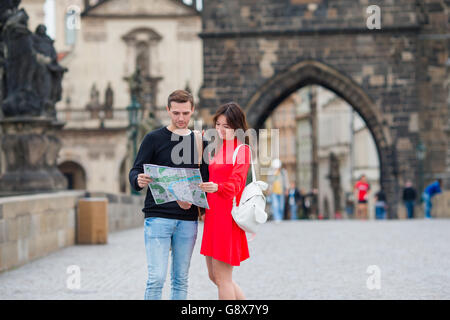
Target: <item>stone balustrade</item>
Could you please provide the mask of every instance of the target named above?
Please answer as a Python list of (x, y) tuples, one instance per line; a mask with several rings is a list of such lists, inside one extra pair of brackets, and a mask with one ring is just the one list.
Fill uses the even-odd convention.
[[(0, 198), (0, 272), (19, 266), (38, 258), (43, 257), (59, 249), (76, 244), (76, 238), (77, 204), (79, 199), (86, 197), (86, 191), (63, 191), (65, 192), (47, 193)], [(109, 232), (113, 232), (136, 227), (142, 225), (144, 218), (142, 211), (143, 203), (143, 197), (122, 194), (118, 195), (99, 193), (89, 193), (90, 197), (106, 197), (108, 201), (108, 210)]]

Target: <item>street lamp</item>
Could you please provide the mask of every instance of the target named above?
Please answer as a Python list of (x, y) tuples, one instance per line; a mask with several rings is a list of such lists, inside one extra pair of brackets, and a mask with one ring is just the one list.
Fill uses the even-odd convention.
[(416, 156), (418, 160), (419, 164), (419, 195), (421, 195), (423, 191), (424, 180), (423, 175), (423, 162), (425, 158), (426, 154), (426, 147), (420, 140), (416, 148)]
[(140, 109), (140, 105), (135, 96), (133, 94), (131, 104), (126, 108), (128, 112), (129, 124), (129, 128), (132, 128), (137, 126), (138, 122), (138, 113)]
[(423, 161), (425, 158), (426, 152), (426, 148), (424, 144), (420, 141), (416, 148), (416, 154), (417, 158), (419, 161)]
[[(133, 150), (132, 163), (136, 157), (137, 153), (137, 146), (138, 124), (138, 118), (139, 110), (142, 108), (137, 100), (135, 95), (132, 95), (132, 99), (131, 104), (126, 108), (128, 112), (129, 124), (128, 131), (129, 129), (129, 138), (131, 141)], [(131, 194), (138, 195), (139, 193), (132, 188), (131, 190)]]

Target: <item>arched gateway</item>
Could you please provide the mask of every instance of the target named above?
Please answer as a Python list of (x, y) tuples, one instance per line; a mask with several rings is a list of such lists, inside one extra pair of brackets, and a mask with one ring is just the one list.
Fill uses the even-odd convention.
[(390, 133), (383, 124), (383, 119), (376, 106), (370, 98), (359, 85), (335, 69), (320, 62), (311, 60), (307, 60), (293, 65), (284, 72), (278, 74), (262, 85), (248, 101), (244, 106), (248, 120), (252, 127), (256, 129), (261, 128), (266, 120), (283, 100), (296, 91), (307, 85), (317, 84), (329, 89), (348, 102), (354, 109), (365, 121), (374, 139), (378, 151), (380, 167), (380, 182), (384, 190), (391, 190), (387, 193), (391, 196), (393, 203), (395, 200), (395, 191), (399, 188), (397, 176), (396, 164), (393, 157), (392, 140)]

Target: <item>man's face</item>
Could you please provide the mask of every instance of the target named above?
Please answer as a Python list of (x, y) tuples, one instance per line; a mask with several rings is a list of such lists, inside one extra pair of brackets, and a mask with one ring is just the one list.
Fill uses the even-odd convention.
[(194, 107), (192, 107), (190, 102), (183, 102), (182, 103), (176, 102), (171, 102), (171, 107), (165, 107), (171, 119), (172, 125), (178, 129), (185, 129), (189, 126), (190, 119), (194, 111)]

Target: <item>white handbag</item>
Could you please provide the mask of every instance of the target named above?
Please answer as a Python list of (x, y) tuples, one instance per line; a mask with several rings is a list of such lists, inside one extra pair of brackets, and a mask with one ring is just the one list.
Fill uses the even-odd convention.
[[(251, 149), (250, 153), (252, 176), (252, 182), (244, 188), (240, 201), (239, 206), (236, 206), (236, 197), (233, 198), (233, 203), (232, 214), (233, 218), (240, 228), (249, 233), (255, 234), (259, 225), (265, 223), (267, 220), (268, 215), (265, 211), (266, 203), (266, 199), (263, 193), (268, 187), (267, 183), (263, 181), (256, 181), (256, 178), (254, 166), (251, 156)], [(241, 144), (235, 149), (233, 156), (233, 165), (234, 167), (239, 147), (247, 144)]]

